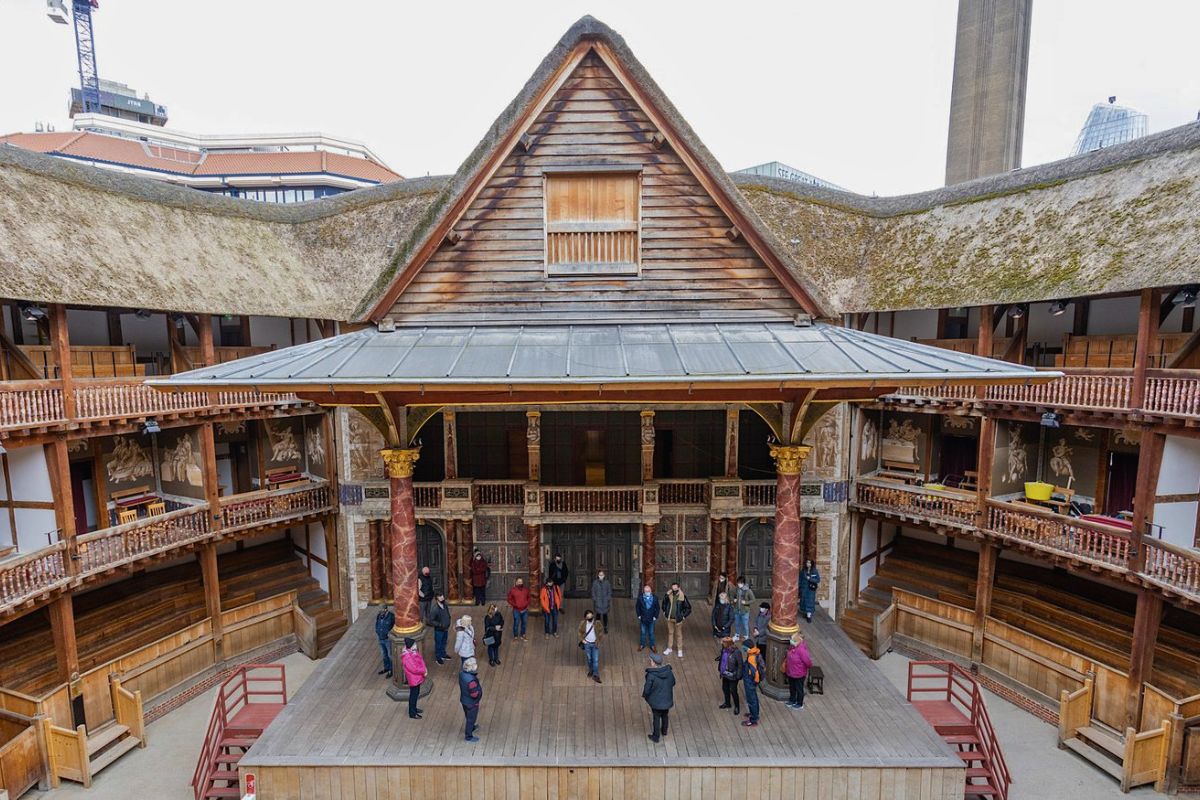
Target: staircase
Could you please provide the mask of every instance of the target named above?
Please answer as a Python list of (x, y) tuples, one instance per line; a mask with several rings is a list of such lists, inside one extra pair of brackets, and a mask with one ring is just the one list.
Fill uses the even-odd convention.
[(192, 780), (195, 799), (240, 798), (238, 766), (241, 759), (287, 702), (286, 684), (284, 666), (280, 664), (240, 666), (220, 687), (201, 753)]
[(62, 779), (77, 781), (89, 789), (95, 775), (134, 748), (146, 746), (143, 711), (140, 692), (131, 692), (123, 688), (118, 677), (113, 674), (110, 678), (110, 689), (115, 716), (114, 720), (89, 732), (84, 724), (73, 730), (60, 727), (47, 720), (43, 720), (51, 787), (57, 789)]
[(979, 686), (972, 675), (948, 660), (909, 663), (907, 698), (944, 741), (954, 749), (965, 765), (964, 797), (1006, 800), (1011, 778), (988, 714)]
[(1061, 743), (1064, 748), (1075, 753), (1118, 781), (1123, 781), (1124, 777), (1123, 759), (1124, 753), (1124, 743), (1119, 733), (1098, 722), (1094, 721), (1089, 725), (1077, 728), (1074, 737), (1065, 740)]

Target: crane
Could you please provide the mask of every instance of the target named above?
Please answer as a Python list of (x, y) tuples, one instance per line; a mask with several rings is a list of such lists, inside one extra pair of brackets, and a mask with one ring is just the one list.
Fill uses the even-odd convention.
[[(82, 109), (84, 113), (101, 113), (99, 78), (96, 62), (95, 40), (92, 22), (92, 11), (99, 8), (99, 0), (71, 0), (80, 84)], [(53, 21), (60, 24), (67, 24), (67, 11), (63, 0), (47, 0), (47, 15)]]

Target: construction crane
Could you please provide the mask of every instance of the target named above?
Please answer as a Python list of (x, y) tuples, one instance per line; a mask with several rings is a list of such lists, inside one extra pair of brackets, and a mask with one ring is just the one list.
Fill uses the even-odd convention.
[[(93, 9), (99, 9), (99, 0), (71, 0), (80, 84), (82, 109), (84, 113), (101, 113), (101, 105), (92, 16)], [(47, 16), (53, 21), (60, 24), (67, 24), (68, 18), (64, 0), (47, 0)]]

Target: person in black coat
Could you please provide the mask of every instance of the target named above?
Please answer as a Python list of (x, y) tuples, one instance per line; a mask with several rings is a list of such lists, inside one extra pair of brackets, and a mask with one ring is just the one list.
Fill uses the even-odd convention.
[(480, 740), (474, 734), (483, 692), (482, 686), (477, 674), (477, 661), (473, 658), (469, 658), (464, 661), (459, 675), (460, 703), (463, 709), (465, 718), (465, 742), (477, 742)]
[(663, 664), (663, 657), (652, 652), (649, 665), (645, 671), (645, 679), (642, 696), (652, 712), (652, 731), (647, 738), (656, 743), (663, 737), (668, 735), (669, 719), (669, 712), (673, 705), (673, 688), (676, 681), (671, 667)]
[(728, 709), (732, 707), (732, 713), (736, 716), (740, 714), (740, 706), (739, 685), (743, 676), (744, 668), (741, 650), (730, 637), (726, 636), (722, 641), (722, 650), (715, 659), (718, 665), (718, 672), (721, 680), (724, 702), (717, 708), (722, 709)]
[(560, 587), (564, 587), (569, 577), (570, 571), (561, 554), (557, 552), (548, 565), (546, 572), (548, 582)]
[[(488, 609), (488, 613), (484, 618), (483, 639), (487, 649), (490, 666), (500, 666), (499, 652), (503, 631), (504, 619), (497, 605), (493, 603)], [(486, 644), (490, 638), (493, 644)]]
[(726, 593), (722, 592), (717, 597), (712, 610), (712, 621), (713, 637), (719, 640), (730, 635), (733, 618), (733, 610)]
[(434, 598), (434, 587), (429, 566), (423, 566), (419, 578), (418, 595), (420, 612), (422, 622), (426, 621), (429, 615), (429, 610)]
[(393, 673), (393, 664), (390, 651), (389, 635), (395, 623), (395, 617), (388, 605), (383, 605), (377, 615), (375, 621), (375, 631), (382, 653), (382, 668), (377, 674), (391, 678)]
[(635, 601), (635, 612), (639, 622), (640, 633), (638, 652), (642, 651), (648, 646), (652, 653), (656, 653), (655, 628), (656, 622), (660, 615), (661, 609), (658, 597), (654, 594), (650, 585), (646, 585), (642, 593)]

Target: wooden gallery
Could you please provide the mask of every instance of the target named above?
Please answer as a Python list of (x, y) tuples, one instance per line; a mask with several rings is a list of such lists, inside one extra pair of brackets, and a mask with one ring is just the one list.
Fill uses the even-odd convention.
[[(587, 16), (566, 33), (454, 176), (399, 181), (289, 208), (244, 203), (0, 148), (0, 256), (6, 305), (0, 409), (9, 554), (0, 564), (0, 774), (13, 797), (38, 780), (89, 780), (104, 764), (85, 755), (147, 745), (142, 723), (245, 664), (297, 648), (325, 659), (253, 744), (225, 760), (211, 735), (196, 775), (196, 798), (452, 797), (856, 797), (1006, 797), (1009, 776), (991, 740), (971, 751), (889, 685), (872, 661), (890, 648), (944, 662), (944, 689), (990, 680), (1060, 727), (1059, 739), (1129, 785), (1200, 786), (1200, 556), (1200, 371), (1194, 315), (1200, 238), (1200, 125), (1190, 125), (1100, 152), (917, 195), (879, 199), (724, 171), (614, 31)], [(517, 578), (538, 589), (554, 554), (569, 567), (561, 638), (543, 637), (536, 599), (528, 642), (505, 637), (503, 665), (482, 671), (481, 741), (463, 742), (456, 668), (436, 665), (416, 594), (420, 568), (479, 631), (485, 608), (472, 609), (469, 562), (476, 550), (488, 563), (487, 601), (500, 604)], [(762, 728), (744, 728), (715, 706), (709, 612), (718, 575), (741, 576), (770, 609)], [(633, 600), (645, 584), (661, 595), (675, 582), (694, 603), (685, 646), (666, 658), (678, 677), (670, 737), (650, 743)], [(413, 637), (431, 665), (422, 721), (391, 700), (405, 680), (380, 678), (373, 603), (394, 603), (393, 654)], [(168, 333), (168, 357), (153, 371), (79, 375), (98, 350), (90, 322), (106, 323), (110, 358), (153, 316)], [(602, 645), (602, 686), (586, 679), (574, 637), (599, 569), (613, 584), (612, 629)], [(825, 679), (800, 716), (788, 708), (779, 663), (801, 630)], [(810, 559), (821, 576), (813, 622), (798, 614), (801, 566)]]

